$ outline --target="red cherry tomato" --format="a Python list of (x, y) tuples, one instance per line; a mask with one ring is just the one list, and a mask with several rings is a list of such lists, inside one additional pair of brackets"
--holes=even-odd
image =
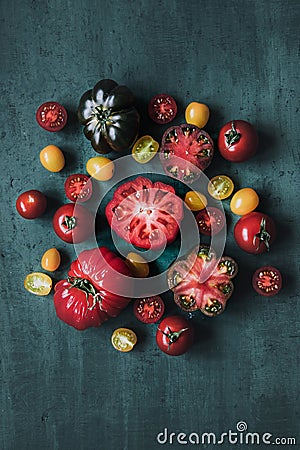
[(177, 105), (173, 97), (167, 94), (158, 94), (153, 97), (150, 101), (148, 107), (148, 113), (150, 117), (155, 123), (160, 124), (165, 124), (171, 122), (177, 114)]
[(181, 355), (185, 353), (189, 350), (193, 343), (194, 337), (194, 329), (192, 323), (181, 316), (169, 316), (163, 319), (158, 328), (156, 334), (156, 342), (160, 350), (167, 354), (173, 356), (177, 356)]
[(208, 207), (202, 210), (196, 215), (196, 219), (199, 229), (200, 233), (209, 236), (213, 233), (216, 234), (220, 232), (224, 228), (226, 221), (225, 216), (223, 212), (217, 208), (213, 207)]
[(252, 283), (254, 290), (259, 294), (263, 296), (268, 297), (278, 294), (282, 287), (282, 277), (280, 271), (274, 267), (270, 266), (265, 266), (256, 270), (254, 274), (253, 273)]
[(66, 195), (69, 200), (73, 202), (79, 201), (80, 202), (85, 202), (89, 200), (92, 194), (92, 181), (87, 175), (83, 174), (74, 174), (69, 176), (66, 180), (64, 187)]
[(48, 131), (55, 132), (60, 131), (66, 125), (67, 121), (67, 112), (65, 108), (60, 104), (56, 102), (52, 101), (50, 102), (46, 102), (41, 105), (38, 109), (36, 113), (36, 119), (39, 125), (44, 129)]
[(242, 162), (248, 160), (256, 153), (258, 146), (258, 136), (256, 131), (250, 123), (243, 120), (234, 120), (225, 124), (220, 131), (218, 138), (218, 147), (221, 154), (226, 160), (234, 162)]
[(82, 242), (88, 239), (91, 235), (94, 229), (94, 218), (90, 211), (84, 207), (78, 204), (70, 203), (62, 206), (58, 209), (54, 215), (52, 223), (55, 233), (64, 241), (68, 243), (74, 243), (74, 244)]
[(269, 250), (270, 246), (273, 242), (276, 234), (276, 228), (273, 220), (268, 215), (258, 212), (252, 212), (241, 217), (236, 224), (234, 230), (234, 237), (239, 247), (246, 252), (254, 254), (259, 254)]
[(144, 323), (155, 323), (159, 321), (163, 315), (164, 311), (164, 303), (160, 296), (154, 296), (152, 297), (136, 299), (134, 303), (133, 308), (134, 313), (138, 320)]
[(41, 216), (45, 212), (47, 204), (46, 198), (44, 194), (37, 190), (29, 190), (20, 194), (16, 201), (16, 208), (18, 212), (23, 218), (28, 219), (34, 219)]

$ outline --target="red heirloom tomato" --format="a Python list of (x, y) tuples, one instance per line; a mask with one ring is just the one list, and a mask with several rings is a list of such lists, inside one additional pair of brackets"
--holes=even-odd
[[(214, 252), (210, 250), (208, 246), (202, 245), (197, 249), (195, 249), (187, 255), (181, 258), (168, 268), (168, 281), (169, 287), (174, 293), (174, 300), (181, 309), (191, 312), (200, 309), (203, 314), (210, 316), (215, 316), (223, 312), (227, 302), (233, 292), (233, 284), (231, 280), (236, 276), (238, 269), (236, 262), (231, 257), (223, 256), (218, 262)], [(203, 281), (200, 280), (202, 275)]]
[(61, 206), (55, 213), (52, 222), (55, 233), (64, 241), (68, 243), (74, 243), (74, 244), (82, 242), (88, 239), (91, 235), (94, 229), (94, 218), (90, 211), (84, 207), (78, 204), (71, 203)]
[(150, 101), (148, 107), (148, 113), (150, 117), (155, 123), (160, 124), (165, 124), (171, 122), (177, 114), (177, 106), (174, 98), (167, 94), (156, 94)]
[[(63, 321), (79, 330), (99, 326), (111, 317), (116, 317), (127, 306), (131, 299), (132, 289), (130, 278), (130, 272), (126, 264), (122, 259), (105, 247), (102, 247), (89, 250), (84, 250), (72, 264), (68, 273), (68, 279), (59, 281), (55, 286), (54, 301), (57, 316)], [(124, 292), (124, 296), (114, 294), (113, 292), (115, 285)]]
[(225, 159), (234, 162), (242, 162), (248, 160), (256, 153), (258, 146), (258, 136), (256, 130), (250, 123), (243, 120), (234, 120), (225, 124), (220, 131), (218, 138), (218, 147), (221, 154)]
[(274, 267), (270, 266), (263, 266), (255, 271), (254, 275), (253, 273), (252, 283), (254, 290), (259, 294), (263, 296), (269, 297), (278, 294), (281, 289), (282, 285), (282, 277), (280, 271)]
[(224, 227), (226, 222), (225, 215), (222, 211), (217, 208), (213, 207), (208, 207), (200, 211), (196, 216), (196, 221), (198, 225), (200, 233), (204, 235), (210, 236), (212, 233), (215, 234), (219, 233)]
[(66, 180), (64, 187), (66, 195), (69, 200), (73, 202), (79, 201), (80, 202), (85, 202), (89, 200), (92, 194), (92, 181), (87, 175), (83, 174), (74, 174), (69, 176)]
[(23, 218), (28, 219), (34, 219), (41, 216), (45, 212), (47, 204), (46, 198), (44, 194), (37, 190), (30, 190), (24, 192), (20, 194), (16, 201), (16, 208), (18, 212)]
[(148, 249), (158, 249), (163, 247), (166, 242), (168, 244), (174, 241), (179, 230), (179, 225), (183, 217), (183, 203), (181, 199), (175, 195), (175, 191), (172, 186), (159, 182), (154, 183), (148, 179), (143, 177), (139, 177), (131, 181), (125, 183), (117, 188), (112, 199), (107, 205), (105, 213), (110, 226), (118, 235), (126, 241), (138, 247)]
[(167, 175), (171, 176), (181, 181), (193, 182), (199, 178), (200, 172), (204, 170), (210, 165), (213, 155), (214, 148), (212, 139), (206, 132), (193, 125), (184, 124), (169, 128), (163, 135), (159, 154), (162, 166)]
[(164, 303), (160, 296), (152, 296), (154, 297), (140, 298), (135, 300), (133, 308), (134, 313), (138, 320), (144, 323), (155, 323), (159, 321), (163, 315), (164, 311)]
[(183, 317), (179, 316), (169, 316), (163, 319), (158, 328), (156, 334), (156, 342), (160, 350), (164, 351), (163, 352), (172, 356), (177, 356), (181, 355), (185, 353), (189, 350), (193, 343), (194, 339), (194, 329), (192, 323)]
[(269, 249), (275, 238), (276, 234), (276, 228), (273, 220), (268, 215), (258, 212), (252, 212), (241, 217), (236, 224), (234, 230), (234, 236), (237, 243), (240, 248), (248, 253), (257, 254), (263, 253)]
[(52, 101), (41, 104), (36, 113), (36, 119), (39, 125), (43, 128), (48, 131), (55, 132), (59, 131), (66, 125), (67, 121), (67, 111), (63, 106), (56, 102)]

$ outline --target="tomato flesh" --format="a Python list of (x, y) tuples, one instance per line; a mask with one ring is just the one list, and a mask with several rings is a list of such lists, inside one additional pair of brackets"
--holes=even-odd
[(280, 271), (274, 267), (270, 266), (265, 266), (256, 270), (254, 274), (253, 273), (252, 283), (254, 290), (259, 294), (266, 297), (277, 295), (280, 291), (282, 287), (282, 277)]
[(168, 128), (162, 138), (160, 150), (160, 157), (161, 163), (166, 174), (184, 182), (195, 182), (200, 176), (202, 171), (206, 169), (210, 164), (212, 160), (214, 148), (212, 139), (206, 132), (193, 125), (185, 124)]
[(80, 202), (85, 202), (89, 200), (92, 194), (92, 182), (90, 178), (86, 175), (82, 174), (75, 174), (69, 176), (66, 180), (64, 187), (66, 195), (69, 200), (73, 202), (79, 201)]
[(55, 132), (59, 131), (64, 128), (67, 122), (67, 112), (65, 108), (60, 104), (56, 102), (44, 102), (38, 109), (36, 113), (36, 119), (39, 125), (44, 129), (51, 132)]
[(177, 113), (177, 106), (176, 102), (173, 97), (167, 94), (158, 94), (153, 97), (150, 101), (148, 105), (148, 113), (150, 117), (155, 123), (160, 124), (165, 124), (171, 122), (175, 117)]
[(154, 296), (152, 297), (143, 298), (139, 299), (136, 299), (134, 303), (133, 308), (134, 313), (138, 320), (144, 323), (155, 323), (160, 320), (163, 315), (164, 311), (164, 303), (160, 296)]
[(141, 164), (144, 164), (148, 162), (152, 159), (153, 159), (157, 152), (159, 147), (159, 145), (151, 136), (147, 135), (146, 135), (137, 140), (133, 147), (132, 152), (132, 156), (135, 160)]
[(35, 295), (41, 296), (45, 296), (49, 294), (51, 292), (52, 286), (52, 279), (47, 275), (43, 273), (38, 272), (34, 272), (27, 275), (24, 281), (24, 286), (26, 290)]
[(224, 175), (217, 175), (210, 180), (208, 187), (208, 191), (210, 195), (214, 198), (218, 200), (223, 200), (229, 197), (232, 193), (234, 188), (234, 184), (233, 182), (228, 176)]
[(158, 249), (174, 241), (179, 230), (179, 225), (183, 217), (183, 203), (181, 199), (175, 195), (175, 191), (172, 186), (159, 182), (152, 183), (152, 181), (143, 177), (139, 177), (134, 180), (125, 183), (117, 188), (112, 199), (107, 205), (105, 213), (110, 226), (122, 239), (138, 247), (146, 249)]
[(112, 335), (111, 340), (113, 347), (117, 350), (121, 352), (127, 352), (131, 351), (136, 344), (137, 342), (137, 337), (133, 330), (132, 330), (125, 328), (119, 328), (114, 331)]
[(217, 208), (213, 207), (208, 207), (202, 210), (196, 215), (196, 219), (199, 229), (200, 233), (209, 236), (213, 233), (214, 234), (219, 233), (224, 227), (226, 222), (224, 213)]

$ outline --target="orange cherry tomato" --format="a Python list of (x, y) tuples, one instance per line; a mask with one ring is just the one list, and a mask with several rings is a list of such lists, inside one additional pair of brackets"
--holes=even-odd
[(111, 342), (114, 348), (119, 351), (122, 352), (127, 352), (131, 351), (136, 344), (137, 342), (137, 338), (136, 334), (132, 330), (125, 328), (117, 328), (113, 333), (111, 338)]
[(191, 211), (199, 211), (203, 209), (207, 206), (207, 200), (205, 196), (199, 192), (197, 191), (190, 191), (186, 193), (184, 201)]
[(110, 180), (113, 176), (115, 167), (113, 162), (109, 159), (105, 157), (101, 156), (95, 156), (97, 157), (93, 157), (88, 160), (86, 165), (86, 169), (90, 176), (99, 181), (106, 181)]
[(129, 252), (127, 256), (125, 261), (127, 266), (128, 266), (133, 276), (137, 278), (144, 278), (148, 276), (149, 274), (149, 266), (147, 262), (143, 257), (136, 253), (132, 252)]
[(49, 248), (43, 255), (41, 261), (41, 265), (43, 269), (52, 272), (56, 270), (57, 270), (60, 265), (61, 261), (61, 256), (59, 252), (56, 248)]
[(53, 145), (49, 145), (40, 151), (40, 161), (43, 167), (49, 171), (52, 172), (58, 172), (60, 171), (64, 168), (65, 164), (65, 158), (63, 153), (57, 146)]
[(233, 182), (228, 176), (224, 175), (217, 175), (211, 179), (208, 185), (208, 191), (210, 195), (214, 198), (218, 200), (223, 200), (229, 197), (232, 193), (234, 189), (234, 184)]
[(259, 198), (255, 190), (251, 188), (243, 188), (236, 192), (233, 196), (230, 203), (230, 208), (233, 213), (239, 215), (245, 215), (255, 210), (259, 203)]
[(191, 102), (187, 107), (185, 111), (185, 117), (186, 121), (188, 124), (192, 124), (200, 128), (204, 128), (207, 123), (209, 119), (210, 112), (208, 106), (204, 104), (196, 102)]

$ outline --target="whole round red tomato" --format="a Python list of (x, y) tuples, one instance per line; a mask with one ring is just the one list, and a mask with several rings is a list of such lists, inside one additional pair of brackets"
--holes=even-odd
[(234, 230), (234, 237), (239, 247), (246, 252), (254, 254), (260, 254), (268, 251), (276, 236), (276, 228), (274, 222), (271, 217), (260, 212), (252, 212), (243, 216), (242, 216), (236, 224)]
[(46, 210), (47, 202), (45, 195), (41, 192), (37, 190), (28, 190), (19, 195), (16, 201), (16, 208), (18, 212), (23, 218), (28, 219), (34, 219), (41, 216)]
[(156, 337), (156, 342), (160, 350), (169, 355), (173, 356), (177, 356), (181, 355), (185, 353), (189, 350), (193, 343), (194, 339), (194, 329), (190, 321), (181, 316), (168, 316), (161, 322), (157, 330)]
[(74, 244), (82, 242), (88, 239), (91, 235), (94, 229), (94, 218), (89, 210), (78, 204), (70, 203), (62, 206), (55, 212), (52, 222), (55, 233), (64, 241), (68, 243), (74, 243)]
[(242, 120), (234, 120), (227, 123), (221, 128), (218, 138), (218, 146), (220, 153), (226, 160), (234, 162), (242, 162), (248, 160), (256, 153), (258, 146), (258, 136), (256, 130), (249, 122)]

